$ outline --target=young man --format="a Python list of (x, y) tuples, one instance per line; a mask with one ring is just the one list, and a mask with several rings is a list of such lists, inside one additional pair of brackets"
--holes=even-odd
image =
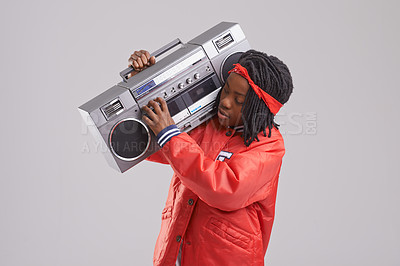
[[(273, 223), (278, 180), (283, 156), (285, 152), (283, 139), (274, 120), (275, 115), (283, 104), (287, 102), (293, 90), (292, 78), (286, 65), (276, 57), (252, 50), (242, 55), (238, 62), (232, 70), (216, 101), (218, 112), (216, 116), (188, 133), (180, 133), (169, 113), (166, 102), (160, 98), (152, 100), (142, 109), (149, 115), (142, 118), (156, 135), (161, 150), (146, 159), (170, 165), (174, 171), (165, 208), (162, 213), (162, 223), (155, 249), (153, 263), (159, 265), (263, 265)], [(129, 62), (139, 71), (154, 64), (156, 60), (143, 50), (134, 52)]]

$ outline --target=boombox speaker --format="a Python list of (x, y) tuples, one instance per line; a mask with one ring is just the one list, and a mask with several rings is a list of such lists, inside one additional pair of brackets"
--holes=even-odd
[(91, 133), (97, 142), (107, 148), (104, 154), (109, 164), (120, 172), (124, 172), (148, 157), (160, 148), (153, 133), (141, 119), (143, 114), (141, 109), (148, 101), (157, 97), (162, 97), (166, 100), (170, 114), (178, 127), (183, 132), (188, 132), (215, 115), (214, 104), (217, 94), (228, 76), (228, 72), (238, 60), (241, 54), (251, 48), (240, 26), (235, 23), (222, 22), (186, 43), (182, 43), (178, 38), (151, 54), (157, 57), (164, 55), (156, 64), (140, 72), (131, 78), (127, 78), (128, 74), (134, 70), (130, 67), (120, 72), (122, 81), (78, 108)]

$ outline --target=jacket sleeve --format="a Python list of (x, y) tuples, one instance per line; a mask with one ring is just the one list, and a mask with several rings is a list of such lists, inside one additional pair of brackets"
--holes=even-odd
[(165, 164), (169, 164), (168, 160), (166, 159), (164, 155), (161, 151), (162, 150), (160, 150), (156, 152), (151, 155), (145, 159), (145, 160), (158, 163)]
[(273, 188), (274, 182), (277, 182), (284, 153), (283, 139), (272, 140), (267, 147), (246, 150), (240, 153), (234, 154), (229, 160), (221, 161), (211, 159), (205, 156), (204, 152), (198, 144), (185, 133), (183, 133), (172, 138), (161, 150), (173, 169), (184, 185), (200, 197), (204, 202), (213, 207), (226, 211), (233, 211), (247, 206), (254, 202), (264, 199), (273, 192)]
[[(146, 160), (158, 163), (167, 164), (169, 164), (169, 162), (161, 151), (160, 150), (146, 158)], [(202, 124), (195, 129), (189, 132), (188, 135), (192, 138), (196, 139), (197, 140), (203, 136), (201, 133), (202, 133), (204, 128), (205, 128), (205, 123)], [(157, 138), (157, 142), (159, 138), (159, 136), (158, 135)]]

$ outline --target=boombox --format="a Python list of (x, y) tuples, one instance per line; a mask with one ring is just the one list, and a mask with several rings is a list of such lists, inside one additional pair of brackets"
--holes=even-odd
[[(108, 148), (104, 153), (109, 164), (120, 172), (124, 172), (160, 149), (153, 133), (141, 119), (143, 114), (141, 107), (145, 105), (152, 99), (160, 96), (166, 100), (170, 114), (181, 132), (188, 132), (216, 114), (214, 103), (218, 93), (228, 76), (228, 72), (238, 60), (241, 54), (251, 48), (240, 26), (235, 23), (222, 22), (186, 43), (182, 43), (179, 38), (151, 54), (157, 58), (157, 63), (128, 79), (128, 74), (135, 69), (128, 68), (121, 72), (122, 81), (78, 108), (82, 116), (95, 140)], [(163, 55), (162, 59), (158, 60)]]

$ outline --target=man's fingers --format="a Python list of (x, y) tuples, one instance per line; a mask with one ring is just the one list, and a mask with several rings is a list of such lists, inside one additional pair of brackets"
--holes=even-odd
[(150, 126), (151, 124), (152, 126), (153, 122), (150, 118), (145, 115), (144, 116), (143, 114), (142, 119), (146, 124)]
[(129, 59), (130, 60), (135, 60), (139, 57), (137, 55), (133, 54), (132, 54)]
[(141, 58), (142, 57), (138, 57), (136, 61), (139, 65), (139, 67), (141, 70), (144, 66), (143, 62)]
[(157, 120), (157, 115), (147, 106), (143, 106), (142, 108), (147, 114), (150, 118), (149, 121), (150, 119), (152, 123), (153, 122)]
[(144, 65), (148, 65), (148, 60), (145, 54), (142, 54), (141, 57), (141, 59)]
[(156, 60), (154, 56), (151, 56), (149, 60), (150, 64), (150, 65), (154, 65), (156, 62)]
[(140, 67), (136, 60), (134, 60), (132, 64), (135, 70), (138, 70)]
[(136, 51), (132, 54), (128, 60), (135, 69), (142, 70), (147, 67), (155, 64), (156, 60), (154, 56), (151, 56), (149, 52), (145, 50), (139, 50), (141, 51)]
[(145, 50), (141, 50), (139, 51), (134, 51), (134, 53), (129, 57), (128, 62), (129, 62), (128, 67), (132, 66), (133, 67), (135, 71), (128, 75), (128, 79), (129, 78), (140, 72), (150, 66), (155, 64), (156, 61), (154, 56), (151, 56), (149, 52)]
[(148, 104), (149, 106), (150, 104), (153, 108), (156, 114), (159, 115), (163, 112), (162, 111), (159, 104), (155, 101), (157, 101), (157, 99), (153, 100), (150, 100)]
[(148, 59), (150, 57), (150, 53), (146, 50), (140, 50), (141, 53), (145, 54)]
[(128, 62), (129, 62), (133, 65), (135, 61), (136, 61), (138, 57), (134, 54), (132, 54), (128, 60)]
[(135, 69), (140, 70), (144, 67), (144, 66), (143, 62), (141, 58), (142, 54), (140, 51), (135, 51), (130, 57), (128, 61), (132, 63), (131, 64)]
[(141, 51), (145, 57), (147, 62), (147, 64), (146, 62), (147, 66), (150, 66), (154, 64), (155, 62), (155, 57), (153, 56), (151, 56), (149, 52), (145, 50), (141, 50)]
[(140, 50), (141, 53), (145, 55), (148, 60), (150, 57), (150, 53), (148, 51), (144, 50)]
[(168, 112), (168, 109), (166, 101), (160, 97), (158, 97), (154, 100), (157, 101), (159, 104), (160, 102), (162, 112)]

